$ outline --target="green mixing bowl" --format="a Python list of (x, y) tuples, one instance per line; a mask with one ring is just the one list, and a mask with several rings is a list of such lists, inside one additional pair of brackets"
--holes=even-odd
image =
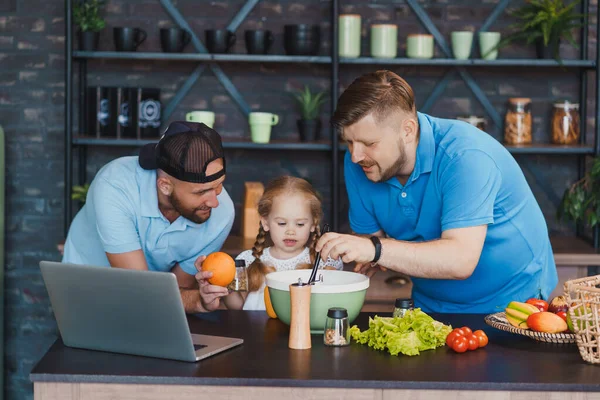
[[(364, 275), (352, 272), (332, 270), (318, 270), (317, 279), (322, 276), (322, 282), (318, 282), (311, 287), (310, 309), (310, 328), (312, 333), (323, 333), (328, 309), (332, 307), (342, 307), (347, 309), (349, 322), (352, 323), (358, 315), (364, 303), (367, 289), (369, 285), (369, 278)], [(312, 270), (290, 270), (270, 273), (266, 275), (266, 284), (269, 289), (269, 294), (273, 308), (279, 319), (289, 326), (291, 318), (291, 307), (289, 285), (293, 283), (297, 283), (299, 278), (304, 282), (308, 282)]]

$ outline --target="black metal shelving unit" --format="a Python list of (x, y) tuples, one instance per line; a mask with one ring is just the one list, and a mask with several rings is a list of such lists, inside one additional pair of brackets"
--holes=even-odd
[[(580, 77), (581, 143), (573, 146), (558, 146), (546, 144), (536, 144), (525, 146), (506, 146), (512, 154), (535, 154), (575, 156), (579, 159), (578, 173), (581, 178), (585, 172), (584, 156), (598, 156), (600, 152), (600, 83), (598, 79), (600, 30), (597, 30), (596, 59), (588, 59), (588, 43), (589, 27), (587, 23), (581, 28), (581, 42), (580, 60), (563, 60), (562, 64), (555, 60), (539, 59), (455, 60), (447, 43), (417, 0), (405, 0), (421, 23), (434, 37), (436, 44), (445, 57), (426, 60), (405, 58), (381, 59), (362, 57), (349, 59), (338, 57), (338, 19), (340, 12), (340, 0), (331, 0), (331, 55), (324, 56), (251, 55), (243, 54), (209, 54), (201, 42), (170, 0), (158, 0), (178, 26), (192, 32), (192, 43), (197, 53), (129, 52), (86, 52), (73, 50), (72, 8), (73, 0), (65, 0), (66, 8), (65, 129), (65, 234), (73, 216), (70, 196), (73, 183), (73, 149), (78, 152), (78, 173), (80, 184), (85, 181), (86, 152), (89, 146), (140, 146), (152, 141), (141, 139), (120, 139), (87, 137), (80, 124), (80, 132), (73, 134), (73, 66), (77, 62), (79, 80), (78, 87), (80, 100), (85, 99), (84, 92), (87, 82), (87, 60), (132, 60), (181, 61), (199, 64), (162, 113), (166, 121), (177, 105), (189, 91), (202, 73), (208, 69), (213, 73), (245, 115), (250, 111), (242, 96), (219, 67), (220, 63), (308, 63), (329, 65), (331, 80), (331, 110), (335, 110), (339, 91), (339, 72), (345, 65), (394, 66), (423, 66), (447, 68), (447, 72), (437, 84), (419, 110), (427, 112), (457, 73), (483, 107), (494, 124), (501, 130), (503, 120), (469, 72), (473, 68), (495, 68), (499, 67), (577, 69)], [(289, 150), (330, 152), (332, 169), (331, 183), (332, 201), (331, 208), (333, 229), (338, 230), (340, 223), (340, 151), (344, 151), (346, 147), (340, 143), (337, 134), (331, 134), (332, 142), (296, 143), (275, 141), (268, 144), (258, 144), (247, 141), (224, 142), (225, 147), (233, 149)], [(588, 97), (587, 85), (589, 72), (595, 72), (596, 82), (596, 99), (594, 143), (586, 143), (588, 109), (586, 101)], [(247, 0), (226, 28), (234, 32), (260, 0)], [(501, 0), (483, 24), (479, 31), (487, 31), (512, 0)], [(599, 229), (593, 235), (593, 245), (596, 250), (600, 247)], [(589, 11), (589, 0), (584, 0), (581, 5), (582, 11)], [(79, 121), (84, 121), (83, 107), (79, 106)], [(596, 13), (600, 19), (600, 7)]]
[[(210, 54), (179, 12), (171, 0), (158, 0), (177, 25), (192, 33), (192, 43), (197, 53), (127, 52), (105, 51), (78, 51), (73, 48), (73, 32), (71, 20), (73, 2), (86, 0), (65, 0), (66, 20), (68, 24), (66, 36), (65, 103), (66, 108), (65, 121), (65, 211), (64, 230), (66, 234), (73, 215), (73, 207), (70, 197), (74, 179), (73, 153), (76, 152), (79, 160), (77, 167), (79, 184), (83, 184), (86, 180), (85, 171), (88, 147), (139, 147), (158, 139), (97, 137), (86, 135), (80, 122), (79, 132), (73, 132), (73, 93), (75, 89), (73, 74), (75, 61), (79, 79), (78, 86), (80, 103), (79, 108), (79, 121), (83, 121), (85, 117), (82, 112), (84, 108), (88, 61), (99, 60), (129, 60), (133, 62), (146, 60), (159, 61), (174, 61), (196, 63), (197, 67), (179, 89), (170, 103), (166, 105), (162, 116), (164, 122), (168, 119), (177, 105), (191, 89), (196, 81), (204, 71), (210, 70), (223, 86), (244, 114), (248, 114), (250, 109), (239, 92), (219, 66), (222, 63), (297, 63), (334, 65), (330, 56), (251, 55), (245, 54)], [(336, 166), (338, 158), (337, 137), (331, 141), (301, 142), (272, 141), (267, 144), (259, 144), (244, 140), (228, 141), (225, 137), (223, 146), (227, 149), (331, 152), (332, 182), (337, 182), (338, 172)], [(226, 28), (231, 31), (235, 31), (260, 0), (247, 0)], [(339, 201), (334, 193), (331, 209), (332, 225), (338, 226), (337, 218)], [(332, 6), (331, 15), (336, 14), (337, 1)], [(337, 93), (337, 88), (333, 88), (333, 83), (338, 79), (332, 79), (331, 93)], [(338, 27), (331, 27), (332, 31)]]

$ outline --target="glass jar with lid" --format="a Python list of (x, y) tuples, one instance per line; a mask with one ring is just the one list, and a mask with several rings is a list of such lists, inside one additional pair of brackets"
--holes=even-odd
[(394, 308), (392, 316), (395, 317), (403, 317), (405, 316), (407, 311), (412, 310), (414, 307), (414, 301), (410, 298), (397, 298), (395, 301)]
[(532, 143), (532, 126), (531, 103), (531, 99), (527, 98), (509, 98), (508, 109), (505, 118), (505, 124), (504, 143), (511, 145), (528, 144)]
[(552, 143), (565, 145), (576, 144), (579, 142), (580, 136), (580, 127), (579, 104), (566, 101), (560, 102), (554, 104), (552, 123)]
[(350, 336), (348, 314), (346, 308), (337, 307), (333, 307), (328, 309), (324, 332), (324, 344), (327, 346), (346, 346), (350, 344)]

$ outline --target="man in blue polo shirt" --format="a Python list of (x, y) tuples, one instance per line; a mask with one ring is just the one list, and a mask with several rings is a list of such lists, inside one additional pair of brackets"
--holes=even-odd
[(85, 204), (73, 220), (66, 240), (63, 261), (69, 263), (157, 271), (172, 272), (176, 275), (186, 311), (191, 313), (215, 310), (219, 305), (219, 298), (228, 293), (226, 288), (210, 285), (205, 281), (213, 275), (209, 272), (201, 272), (201, 265), (206, 255), (219, 250), (230, 232), (234, 218), (233, 202), (223, 187), (225, 176), (225, 161), (221, 140), (217, 132), (203, 124), (187, 122), (172, 122), (158, 143), (148, 144), (141, 149), (139, 157), (121, 157), (107, 164), (99, 171), (90, 186)]
[(491, 313), (503, 309), (511, 300), (524, 301), (531, 297), (547, 298), (557, 283), (557, 274), (545, 220), (517, 162), (500, 143), (485, 133), (464, 122), (436, 118), (417, 112), (412, 88), (399, 76), (389, 71), (377, 71), (354, 80), (340, 98), (332, 121), (348, 144), (348, 151), (345, 157), (345, 180), (350, 203), (349, 217), (351, 228), (357, 235), (328, 233), (321, 238), (316, 247), (323, 258), (341, 256), (344, 262), (357, 262), (356, 270), (371, 275), (380, 266), (412, 276), (414, 304), (429, 312)]

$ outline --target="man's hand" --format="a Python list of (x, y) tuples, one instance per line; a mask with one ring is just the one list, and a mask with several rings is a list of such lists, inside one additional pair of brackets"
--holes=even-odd
[(329, 256), (333, 259), (341, 257), (343, 262), (348, 263), (353, 261), (359, 264), (371, 263), (375, 256), (375, 247), (369, 238), (345, 234), (340, 234), (331, 232), (323, 235), (316, 244), (316, 251), (321, 251), (321, 258), (326, 261)]
[(229, 295), (227, 288), (210, 284), (208, 281), (212, 276), (212, 272), (202, 271), (202, 264), (206, 257), (207, 256), (200, 256), (195, 262), (194, 264), (198, 272), (195, 277), (199, 284), (199, 290), (201, 305), (208, 311), (214, 311), (220, 306), (220, 298)]
[(357, 272), (365, 275), (369, 277), (369, 278), (373, 276), (379, 269), (383, 272), (387, 271), (387, 269), (386, 268), (374, 263), (357, 263), (354, 268), (354, 272)]

